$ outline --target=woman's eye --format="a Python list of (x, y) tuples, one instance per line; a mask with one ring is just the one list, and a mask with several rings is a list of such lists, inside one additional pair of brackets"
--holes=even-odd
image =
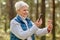
[(25, 9), (24, 11), (26, 11)]

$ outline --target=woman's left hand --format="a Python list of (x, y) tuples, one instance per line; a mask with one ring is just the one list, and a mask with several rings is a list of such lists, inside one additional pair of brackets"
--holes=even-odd
[(52, 20), (48, 20), (47, 27), (48, 25), (48, 32), (52, 31), (53, 25), (52, 24)]

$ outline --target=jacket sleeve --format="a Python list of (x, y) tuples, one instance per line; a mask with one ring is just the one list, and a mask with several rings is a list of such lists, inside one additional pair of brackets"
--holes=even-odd
[(17, 37), (21, 39), (25, 39), (32, 35), (33, 34), (39, 29), (34, 25), (29, 29), (28, 29), (25, 31), (23, 31), (19, 23), (14, 20), (12, 20), (10, 24), (10, 29), (13, 34)]
[(42, 36), (47, 34), (48, 32), (47, 27), (42, 29), (39, 28), (36, 32), (35, 34), (38, 36)]
[[(47, 28), (49, 27), (46, 27), (42, 29), (38, 28), (38, 30), (34, 33), (38, 36), (42, 36), (47, 34), (48, 32)], [(34, 25), (33, 21), (32, 24)]]

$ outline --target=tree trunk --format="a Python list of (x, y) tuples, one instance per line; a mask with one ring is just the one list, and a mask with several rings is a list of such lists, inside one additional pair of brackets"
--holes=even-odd
[(53, 28), (52, 33), (53, 37), (52, 40), (56, 40), (55, 31), (55, 0), (53, 0)]
[[(42, 1), (41, 5), (42, 3), (41, 8), (41, 13), (43, 14), (42, 19), (43, 23), (42, 24), (42, 28), (46, 27), (45, 26), (45, 0), (42, 0)], [(46, 40), (46, 36), (42, 36), (41, 39), (42, 40)]]
[(30, 3), (30, 16), (31, 20), (32, 20), (33, 8), (34, 4), (34, 0), (31, 0)]
[(39, 16), (38, 15), (38, 2), (39, 4), (38, 0), (37, 0), (36, 11), (36, 20), (37, 20)]
[[(6, 0), (6, 13), (8, 14), (8, 18), (9, 22), (10, 22), (10, 21), (16, 14), (16, 13), (14, 9), (14, 3), (17, 1), (15, 0)], [(6, 20), (5, 27), (5, 33), (7, 29), (7, 22)], [(9, 24), (10, 24), (11, 23), (9, 23)], [(8, 28), (9, 28), (9, 27), (8, 26)]]
[(15, 1), (13, 0), (7, 0), (7, 5), (6, 3), (7, 7), (7, 11), (9, 14), (9, 19), (11, 20), (15, 15), (14, 4)]

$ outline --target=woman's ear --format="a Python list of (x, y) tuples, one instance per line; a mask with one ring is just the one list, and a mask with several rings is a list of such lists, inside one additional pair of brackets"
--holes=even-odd
[(16, 10), (17, 13), (21, 12), (19, 11), (21, 10)]
[(18, 13), (18, 10), (15, 11)]

